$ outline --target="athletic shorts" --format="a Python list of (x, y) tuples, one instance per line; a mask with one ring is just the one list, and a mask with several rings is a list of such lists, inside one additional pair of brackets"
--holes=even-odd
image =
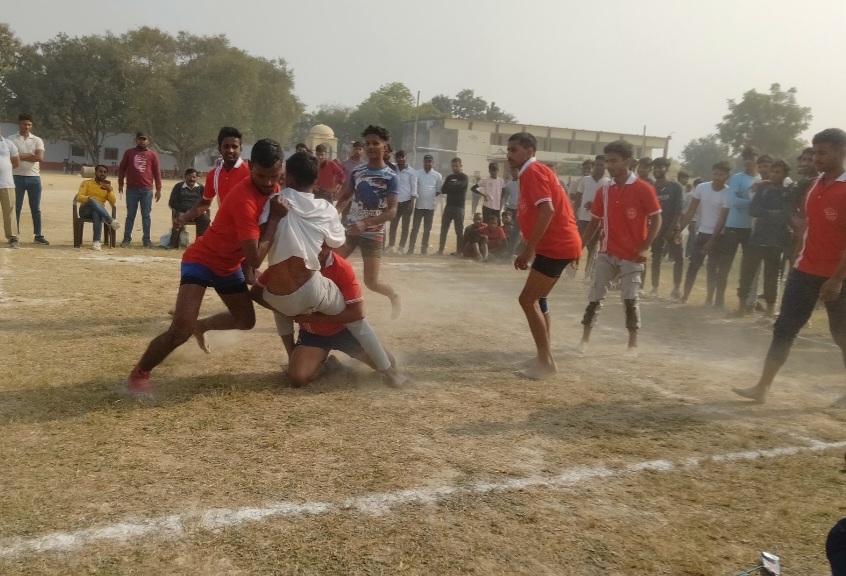
[(346, 237), (346, 245), (353, 251), (358, 247), (361, 251), (362, 257), (369, 257), (382, 258), (382, 245), (383, 243), (381, 239), (373, 239), (356, 235), (348, 235)]
[(336, 334), (332, 335), (319, 335), (311, 333), (301, 329), (298, 335), (297, 345), (320, 348), (327, 352), (334, 350), (340, 351), (352, 357), (360, 356), (364, 351), (357, 339), (346, 328)]
[(249, 290), (242, 269), (228, 276), (220, 276), (215, 274), (211, 269), (204, 265), (196, 263), (191, 263), (181, 262), (181, 280), (180, 285), (193, 284), (203, 286), (207, 288), (214, 288), (217, 293), (221, 295), (245, 293)]
[(538, 254), (537, 253), (532, 264), (532, 269), (550, 278), (560, 278), (564, 270), (572, 261), (572, 259), (557, 259), (551, 258)]

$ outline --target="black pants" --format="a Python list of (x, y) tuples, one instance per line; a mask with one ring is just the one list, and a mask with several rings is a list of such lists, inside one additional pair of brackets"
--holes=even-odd
[(736, 255), (739, 246), (743, 248), (743, 253), (745, 254), (751, 233), (751, 229), (745, 228), (725, 228), (722, 235), (717, 243), (716, 250), (719, 257), (716, 290), (714, 301), (715, 306), (723, 306), (728, 277)]
[[(685, 293), (689, 293), (695, 281), (699, 270), (705, 261), (706, 256), (702, 252), (703, 247), (711, 238), (713, 234), (708, 234), (698, 233), (695, 239), (689, 262), (688, 268), (685, 280)], [(718, 256), (715, 250), (708, 256), (707, 268), (707, 303), (713, 302), (716, 285), (718, 266)]]
[(673, 283), (676, 290), (680, 288), (683, 274), (683, 251), (681, 245), (672, 240), (667, 239), (668, 230), (662, 229), (651, 246), (652, 263), (651, 274), (652, 287), (656, 289), (659, 285), (660, 275), (660, 269), (665, 250), (673, 260)]
[(746, 248), (741, 261), (740, 282), (738, 290), (738, 296), (743, 306), (748, 301), (755, 278), (762, 263), (764, 271), (764, 299), (768, 305), (774, 305), (776, 301), (783, 254), (784, 250), (777, 246), (758, 246), (750, 244)]
[[(196, 225), (196, 237), (201, 237), (209, 227), (211, 222), (209, 213), (208, 211), (193, 220)], [(172, 229), (171, 237), (168, 245), (172, 248), (179, 248), (179, 241), (181, 230)], [(175, 218), (183, 214), (172, 209), (172, 217)]]
[(396, 214), (391, 223), (389, 237), (389, 247), (393, 248), (396, 243), (397, 230), (401, 221), (402, 231), (400, 239), (399, 247), (404, 248), (408, 239), (409, 225), (413, 210), (413, 199), (407, 201), (398, 203)]
[(445, 248), (447, 234), (449, 230), (450, 224), (454, 225), (457, 241), (456, 252), (460, 253), (463, 242), (463, 236), (464, 208), (455, 206), (445, 206), (442, 217), (440, 237), (439, 252), (443, 252)]
[(434, 213), (434, 209), (422, 209), (416, 208), (414, 211), (408, 254), (413, 254), (415, 247), (419, 229), (422, 221), (423, 223), (423, 233), (420, 252), (422, 254), (427, 254), (430, 233), (432, 226)]

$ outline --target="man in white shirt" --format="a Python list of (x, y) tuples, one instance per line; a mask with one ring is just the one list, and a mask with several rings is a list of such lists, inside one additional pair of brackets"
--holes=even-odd
[(42, 233), (42, 226), (40, 205), (42, 190), (40, 175), (40, 162), (43, 161), (45, 148), (42, 139), (31, 133), (33, 122), (32, 115), (25, 113), (21, 113), (18, 118), (20, 132), (10, 138), (17, 148), (19, 153), (20, 163), (13, 171), (16, 194), (16, 219), (18, 227), (20, 226), (20, 216), (25, 195), (28, 195), (29, 205), (33, 222), (34, 238), (36, 244), (50, 245)]
[[(590, 165), (591, 173), (581, 178), (576, 187), (576, 191), (573, 200), (577, 213), (577, 222), (579, 233), (583, 237), (592, 218), (590, 210), (598, 190), (610, 181), (605, 175), (606, 167), (604, 155), (598, 155), (591, 164), (583, 164), (583, 168)], [(586, 281), (592, 279), (596, 258), (597, 246), (600, 234), (595, 234), (585, 245), (588, 251), (588, 259), (584, 267), (584, 277)]]
[(397, 254), (403, 254), (409, 232), (409, 225), (414, 208), (417, 195), (418, 175), (416, 170), (408, 166), (405, 150), (399, 150), (393, 155), (397, 165), (399, 179), (397, 213), (391, 223), (387, 252), (393, 252), (396, 241), (397, 231), (401, 222), (402, 230)]
[(18, 236), (19, 230), (16, 217), (13, 217), (15, 204), (14, 199), (15, 184), (13, 177), (13, 169), (17, 168), (20, 162), (19, 155), (16, 145), (10, 140), (0, 135), (0, 210), (2, 210), (3, 224), (5, 236), (11, 248), (15, 249), (19, 248)]
[(471, 187), (471, 191), (476, 195), (482, 196), (484, 198), (482, 207), (483, 221), (487, 222), (491, 216), (495, 216), (500, 222), (502, 207), (502, 197), (505, 184), (504, 180), (498, 176), (498, 167), (496, 163), (489, 163), (489, 178), (482, 179), (475, 185)]
[(434, 162), (432, 155), (426, 154), (424, 158), (424, 168), (418, 171), (417, 194), (415, 205), (411, 235), (409, 243), (408, 255), (413, 254), (420, 225), (422, 219), (424, 228), (420, 252), (426, 255), (428, 248), (429, 236), (431, 230), (437, 197), (441, 192), (443, 184), (443, 176), (433, 168)]

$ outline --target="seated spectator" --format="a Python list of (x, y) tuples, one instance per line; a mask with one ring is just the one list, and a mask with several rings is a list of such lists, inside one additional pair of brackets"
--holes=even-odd
[(104, 165), (100, 164), (95, 167), (95, 178), (83, 181), (80, 186), (76, 199), (79, 204), (79, 217), (85, 219), (91, 218), (93, 222), (93, 235), (92, 250), (99, 251), (101, 247), (102, 223), (107, 222), (114, 231), (121, 227), (119, 222), (113, 218), (105, 208), (107, 200), (114, 208), (116, 200), (112, 186), (108, 179), (108, 168)]
[(462, 249), (460, 255), (467, 258), (473, 258), (480, 262), (486, 260), (488, 255), (488, 237), (482, 232), (486, 226), (483, 222), (483, 218), (481, 213), (475, 213), (473, 217), (473, 223), (465, 228), (463, 236), (463, 240)]
[[(203, 198), (204, 186), (197, 183), (199, 173), (193, 168), (188, 168), (185, 172), (183, 181), (176, 184), (171, 193), (168, 204), (172, 211), (173, 226), (168, 248), (174, 249), (179, 248), (180, 233), (183, 227), (182, 223), (177, 223), (176, 219), (188, 212)], [(208, 210), (190, 221), (196, 223), (196, 236), (201, 238), (210, 225), (210, 216)]]
[(489, 214), (487, 221), (487, 225), (480, 231), (487, 239), (488, 259), (504, 259), (508, 257), (508, 244), (506, 232), (499, 222), (499, 218), (494, 214)]

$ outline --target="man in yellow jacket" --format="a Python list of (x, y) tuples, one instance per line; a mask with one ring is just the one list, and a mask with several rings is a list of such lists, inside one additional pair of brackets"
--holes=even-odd
[(114, 207), (116, 203), (115, 195), (111, 184), (108, 180), (108, 168), (104, 165), (96, 165), (95, 170), (95, 178), (83, 181), (79, 189), (76, 200), (80, 204), (79, 213), (80, 218), (91, 218), (93, 222), (93, 235), (92, 250), (99, 251), (101, 247), (102, 222), (104, 221), (109, 224), (114, 231), (121, 227), (119, 222), (111, 217), (104, 204), (108, 202)]

